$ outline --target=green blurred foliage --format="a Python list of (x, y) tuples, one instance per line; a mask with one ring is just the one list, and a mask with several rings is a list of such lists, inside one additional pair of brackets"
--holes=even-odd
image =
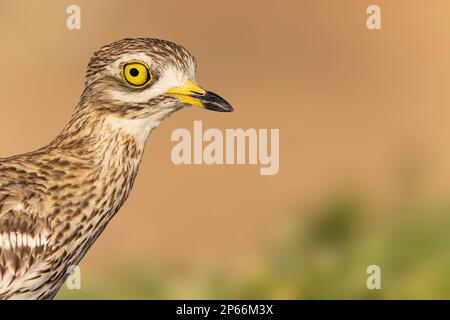
[[(83, 277), (83, 290), (70, 290), (63, 288), (57, 298), (62, 299), (87, 299), (91, 298), (110, 299), (339, 299), (450, 299), (450, 223), (449, 206), (427, 205), (404, 203), (391, 206), (396, 209), (374, 209), (357, 197), (347, 196), (337, 196), (311, 212), (299, 212), (274, 241), (266, 246), (264, 257), (250, 269), (222, 270), (218, 268), (179, 273), (179, 268), (171, 265), (155, 267), (155, 270), (142, 270), (132, 267), (116, 272), (109, 281)], [(368, 266), (374, 264), (381, 267), (381, 290), (369, 290), (366, 285)]]

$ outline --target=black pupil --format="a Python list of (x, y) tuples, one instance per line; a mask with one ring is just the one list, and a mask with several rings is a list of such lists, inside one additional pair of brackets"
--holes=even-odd
[(138, 76), (139, 74), (139, 70), (135, 68), (132, 68), (130, 71), (130, 75), (134, 77)]

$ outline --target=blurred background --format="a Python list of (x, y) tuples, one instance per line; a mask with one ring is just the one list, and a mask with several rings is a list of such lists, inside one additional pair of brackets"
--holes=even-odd
[[(92, 53), (104, 44), (126, 37), (157, 37), (183, 44), (198, 60), (197, 82), (228, 99), (236, 111), (226, 115), (195, 109), (183, 110), (161, 124), (152, 135), (131, 197), (81, 262), (82, 290), (69, 290), (64, 286), (57, 299), (146, 299), (271, 298), (275, 299), (450, 298), (450, 89), (450, 5), (449, 1), (401, 0), (394, 1), (332, 0), (226, 1), (120, 1), (0, 0), (0, 33), (2, 41), (0, 56), (0, 157), (31, 151), (51, 141), (69, 119), (83, 89), (85, 68)], [(204, 128), (280, 128), (280, 172), (273, 176), (259, 176), (259, 165), (176, 166), (170, 160), (170, 135), (175, 128), (192, 128), (194, 120), (202, 120)], [(381, 7), (382, 30), (368, 31), (366, 8), (373, 3)], [(73, 3), (81, 7), (81, 30), (66, 29), (66, 8)], [(366, 267), (375, 264), (381, 267), (381, 290), (366, 289)]]

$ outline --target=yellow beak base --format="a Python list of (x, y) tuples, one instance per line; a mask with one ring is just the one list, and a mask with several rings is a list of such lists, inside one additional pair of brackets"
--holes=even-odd
[(216, 94), (205, 90), (200, 87), (192, 81), (187, 81), (182, 87), (175, 87), (169, 90), (165, 93), (167, 94), (175, 96), (181, 100), (184, 104), (196, 106), (204, 108), (208, 110), (216, 111), (221, 112), (230, 112), (234, 110), (229, 103), (225, 100)]
[(193, 82), (191, 81), (186, 81), (186, 83), (181, 87), (175, 87), (171, 89), (166, 92), (168, 94), (177, 96), (183, 103), (196, 106), (203, 107), (203, 103), (193, 96), (194, 95), (205, 95), (206, 91)]

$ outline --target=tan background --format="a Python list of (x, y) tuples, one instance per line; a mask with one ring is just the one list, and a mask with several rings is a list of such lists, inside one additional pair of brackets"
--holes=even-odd
[[(447, 141), (450, 136), (450, 3), (446, 1), (376, 1), (382, 8), (382, 31), (368, 31), (366, 27), (366, 7), (374, 1), (287, 1), (54, 1), (0, 1), (0, 8), (0, 97), (0, 157), (33, 150), (49, 142), (67, 122), (82, 90), (85, 68), (92, 52), (107, 43), (126, 37), (153, 37), (167, 39), (184, 45), (198, 60), (197, 81), (207, 88), (219, 93), (232, 103), (236, 111), (232, 114), (220, 114), (195, 109), (183, 110), (163, 123), (152, 135), (131, 197), (84, 259), (82, 269), (85, 274), (97, 274), (103, 270), (130, 263), (139, 263), (150, 268), (154, 261), (171, 261), (196, 264), (212, 260), (227, 264), (243, 261), (264, 251), (265, 239), (273, 232), (274, 226), (289, 218), (293, 207), (310, 205), (338, 187), (357, 186), (381, 202), (398, 192), (397, 177), (404, 168), (414, 167), (419, 173), (424, 193), (444, 197), (450, 192), (450, 148)], [(170, 159), (170, 133), (181, 126), (192, 130), (193, 120), (203, 120), (204, 127), (231, 128), (280, 128), (280, 172), (274, 176), (259, 176), (259, 166), (174, 166)], [(81, 6), (82, 29), (71, 31), (65, 28), (66, 7), (73, 2)]]

